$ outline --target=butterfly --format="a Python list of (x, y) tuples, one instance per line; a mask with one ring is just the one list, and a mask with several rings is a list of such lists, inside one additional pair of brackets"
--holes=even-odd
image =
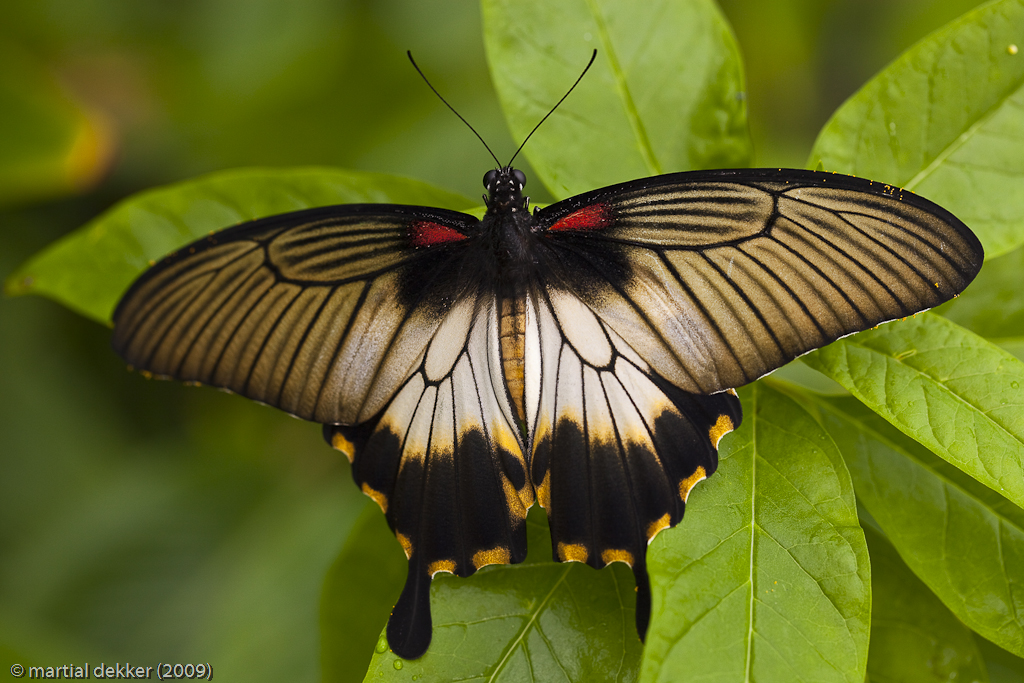
[(221, 387), (323, 425), (325, 439), (348, 457), (357, 486), (379, 504), (409, 561), (407, 580), (386, 627), (389, 647), (405, 659), (421, 657), (431, 641), (430, 582), (439, 571), (467, 577), (486, 565), (517, 563), (526, 558), (526, 512), (536, 501), (547, 511), (554, 559), (600, 567), (623, 561), (636, 574), (636, 627), (642, 639), (651, 614), (645, 550), (658, 533), (680, 522), (691, 489), (717, 469), (719, 440), (741, 424), (741, 406), (734, 389), (838, 338), (936, 306), (961, 292), (980, 270), (984, 250), (975, 235), (951, 213), (924, 198), (886, 184), (831, 173), (786, 169), (693, 171), (644, 178), (588, 192), (532, 211), (523, 192), (527, 177), (509, 164), (487, 171), (484, 218), (437, 208), (382, 204), (328, 206), (262, 218), (212, 234), (164, 258), (132, 284), (114, 312), (113, 348), (132, 366), (149, 374)]

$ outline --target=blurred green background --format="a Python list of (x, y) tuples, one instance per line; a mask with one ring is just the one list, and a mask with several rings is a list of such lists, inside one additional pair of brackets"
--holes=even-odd
[[(319, 597), (323, 577), (365, 502), (350, 481), (347, 462), (321, 442), (319, 428), (222, 392), (151, 381), (129, 373), (109, 349), (109, 331), (45, 299), (0, 299), (0, 660), (58, 665), (69, 662), (211, 662), (219, 680), (318, 680), (320, 676)], [(215, 0), (5, 0), (0, 28), (0, 274), (5, 276), (27, 257), (132, 192), (214, 170), (247, 165), (331, 165), (411, 176), (475, 197), (483, 193), (479, 178), (494, 163), (479, 143), (428, 91), (405, 59), (409, 48), (435, 84), (505, 160), (517, 146), (506, 130), (485, 64), (478, 5), (471, 1)], [(842, 101), (910, 44), (978, 3), (959, 0), (721, 0), (744, 54), (757, 166), (803, 166), (819, 128)], [(535, 183), (529, 187), (536, 201), (547, 200)], [(590, 49), (580, 41), (581, 69)]]

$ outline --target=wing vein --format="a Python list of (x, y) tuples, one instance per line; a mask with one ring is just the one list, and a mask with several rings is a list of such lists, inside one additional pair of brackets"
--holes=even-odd
[[(191, 339), (179, 357), (172, 373), (173, 376), (180, 376), (181, 368), (198, 341), (224, 307), (246, 284), (251, 282), (261, 271), (261, 267), (256, 267), (246, 277), (242, 278), (218, 304), (196, 331), (190, 335)], [(222, 317), (220, 325), (214, 333), (213, 338), (217, 337), (217, 331), (221, 330), (226, 321)], [(192, 320), (194, 321), (196, 316), (200, 311), (193, 312)]]
[[(363, 283), (362, 290), (348, 317), (345, 328), (339, 338), (332, 353), (331, 360), (325, 367), (325, 376), (330, 373), (336, 362), (342, 350), (357, 317), (366, 301), (371, 285), (369, 281)], [(313, 405), (314, 413), (319, 407), (327, 381), (322, 381), (318, 389), (316, 399)], [(337, 291), (337, 287), (332, 287), (331, 293), (320, 306), (321, 311), (327, 300)], [(320, 310), (314, 317), (315, 318), (319, 317)]]

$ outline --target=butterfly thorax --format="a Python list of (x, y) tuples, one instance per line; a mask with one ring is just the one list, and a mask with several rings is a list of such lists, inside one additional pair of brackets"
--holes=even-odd
[(525, 422), (525, 374), (526, 296), (536, 271), (533, 231), (536, 222), (529, 213), (528, 199), (523, 197), (522, 190), (525, 184), (525, 175), (509, 166), (488, 173), (483, 180), (489, 194), (485, 199), (488, 208), (481, 226), (486, 239), (494, 245), (494, 287), (498, 302), (500, 351), (503, 375), (509, 396), (521, 424)]

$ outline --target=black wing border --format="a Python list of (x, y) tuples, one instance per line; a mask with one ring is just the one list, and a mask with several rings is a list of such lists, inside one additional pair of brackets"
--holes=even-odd
[[(208, 249), (233, 241), (250, 240), (263, 244), (277, 236), (261, 237), (260, 233), (282, 231), (305, 223), (329, 219), (365, 216), (396, 217), (417, 220), (434, 221), (454, 229), (467, 237), (473, 237), (466, 229), (477, 226), (479, 220), (474, 215), (448, 209), (400, 204), (358, 203), (322, 206), (275, 214), (246, 221), (207, 234), (181, 246), (150, 265), (137, 276), (121, 295), (111, 317), (115, 325), (120, 318), (125, 306), (137, 289), (166, 268), (187, 257), (193, 257)], [(410, 244), (410, 250), (417, 249)]]
[[(724, 169), (687, 171), (660, 175), (637, 179), (586, 192), (557, 202), (537, 211), (535, 216), (544, 231), (561, 218), (587, 206), (612, 200), (617, 196), (625, 193), (691, 183), (736, 183), (755, 186), (761, 183), (786, 183), (788, 190), (804, 187), (825, 188), (832, 187), (892, 199), (922, 210), (949, 224), (972, 248), (978, 257), (976, 273), (984, 259), (984, 250), (980, 240), (967, 225), (948, 210), (928, 199), (900, 186), (835, 172), (782, 168), (761, 168), (757, 169)], [(770, 188), (759, 187), (777, 197), (779, 192)]]

